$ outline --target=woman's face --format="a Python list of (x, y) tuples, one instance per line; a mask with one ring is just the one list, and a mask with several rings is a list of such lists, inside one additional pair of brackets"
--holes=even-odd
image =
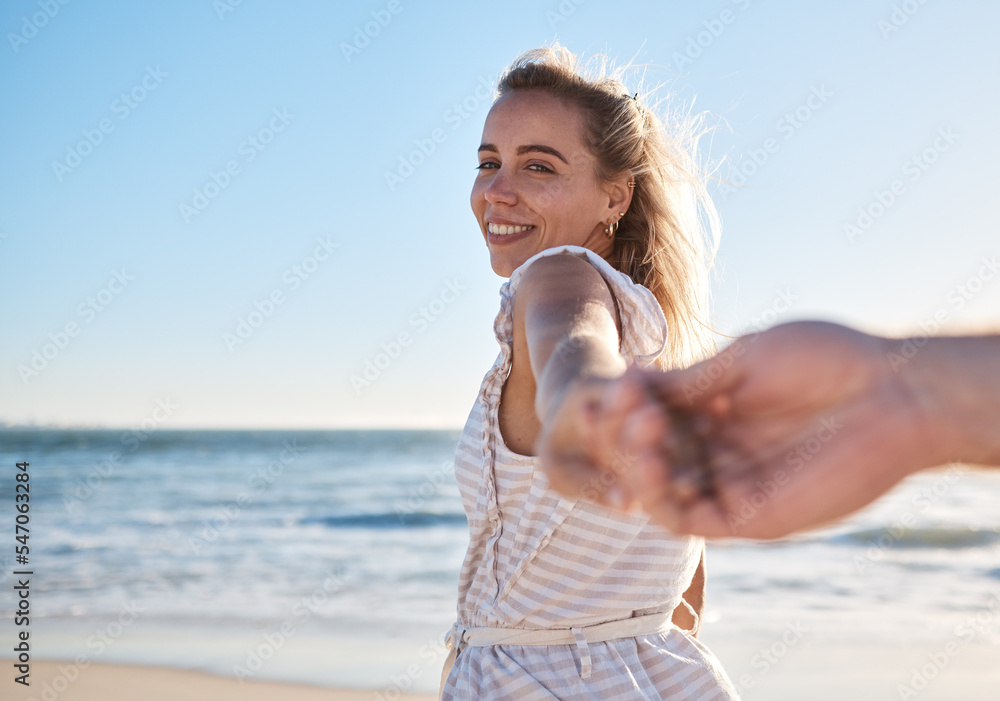
[(607, 221), (618, 218), (617, 211), (623, 211), (615, 189), (598, 181), (596, 174), (597, 161), (585, 144), (583, 118), (575, 107), (541, 90), (524, 90), (508, 93), (496, 102), (487, 117), (478, 153), (479, 165), (471, 196), (471, 205), (490, 252), (492, 268), (499, 275), (507, 277), (533, 254), (565, 243), (586, 247), (608, 259), (613, 251), (612, 241), (604, 233)]

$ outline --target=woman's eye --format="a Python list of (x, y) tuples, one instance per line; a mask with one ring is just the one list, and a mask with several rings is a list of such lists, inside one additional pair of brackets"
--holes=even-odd
[(480, 171), (494, 169), (499, 167), (497, 163), (491, 162), (482, 162), (475, 168)]
[(536, 172), (549, 173), (553, 173), (554, 171), (547, 167), (543, 165), (539, 164), (532, 164), (527, 167)]

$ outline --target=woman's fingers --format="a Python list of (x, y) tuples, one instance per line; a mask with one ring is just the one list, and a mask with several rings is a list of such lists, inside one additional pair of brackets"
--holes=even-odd
[(681, 524), (681, 510), (676, 500), (673, 487), (661, 451), (648, 450), (636, 456), (634, 465), (629, 476), (630, 484), (642, 509), (648, 513), (653, 521), (675, 531)]
[[(558, 420), (546, 430), (538, 451), (548, 471), (550, 487), (571, 498), (584, 498), (619, 510), (647, 509), (655, 521), (674, 529), (683, 529), (687, 512), (713, 495), (715, 482), (710, 457), (712, 444), (710, 435), (720, 414), (728, 413), (729, 397), (724, 393), (704, 394), (699, 409), (692, 409), (683, 402), (665, 401), (661, 392), (663, 375), (630, 368), (625, 375), (600, 387), (581, 388), (565, 398)], [(686, 386), (681, 377), (680, 392)]]
[(574, 453), (560, 450), (546, 440), (542, 440), (539, 445), (539, 457), (545, 466), (550, 487), (568, 498), (592, 498), (595, 493), (591, 485), (598, 473), (590, 462), (582, 459)]
[(639, 377), (631, 368), (624, 376), (608, 383), (602, 392), (596, 412), (592, 416), (595, 422), (589, 429), (595, 448), (593, 455), (595, 462), (606, 469), (614, 470), (617, 463), (621, 462), (625, 453), (622, 438), (622, 432), (626, 422), (633, 412), (643, 405), (648, 399)]
[[(617, 483), (618, 477), (611, 469), (610, 461), (598, 458), (608, 450), (601, 443), (597, 417), (599, 397), (603, 387), (578, 387), (567, 394), (551, 424), (544, 429), (538, 444), (538, 453), (548, 475), (550, 487), (570, 498), (582, 498), (597, 502), (604, 502), (606, 491)], [(627, 501), (627, 497), (618, 497), (623, 501)]]

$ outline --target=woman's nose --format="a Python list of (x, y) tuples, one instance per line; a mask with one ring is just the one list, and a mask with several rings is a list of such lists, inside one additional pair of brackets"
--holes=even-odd
[(517, 200), (515, 184), (508, 170), (502, 167), (495, 171), (485, 192), (486, 199), (492, 204), (515, 204)]

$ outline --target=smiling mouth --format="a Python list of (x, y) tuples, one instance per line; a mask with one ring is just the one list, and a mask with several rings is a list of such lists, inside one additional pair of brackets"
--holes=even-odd
[(520, 225), (501, 225), (490, 222), (487, 225), (487, 230), (489, 234), (504, 236), (524, 232), (535, 227), (531, 225), (524, 226)]

